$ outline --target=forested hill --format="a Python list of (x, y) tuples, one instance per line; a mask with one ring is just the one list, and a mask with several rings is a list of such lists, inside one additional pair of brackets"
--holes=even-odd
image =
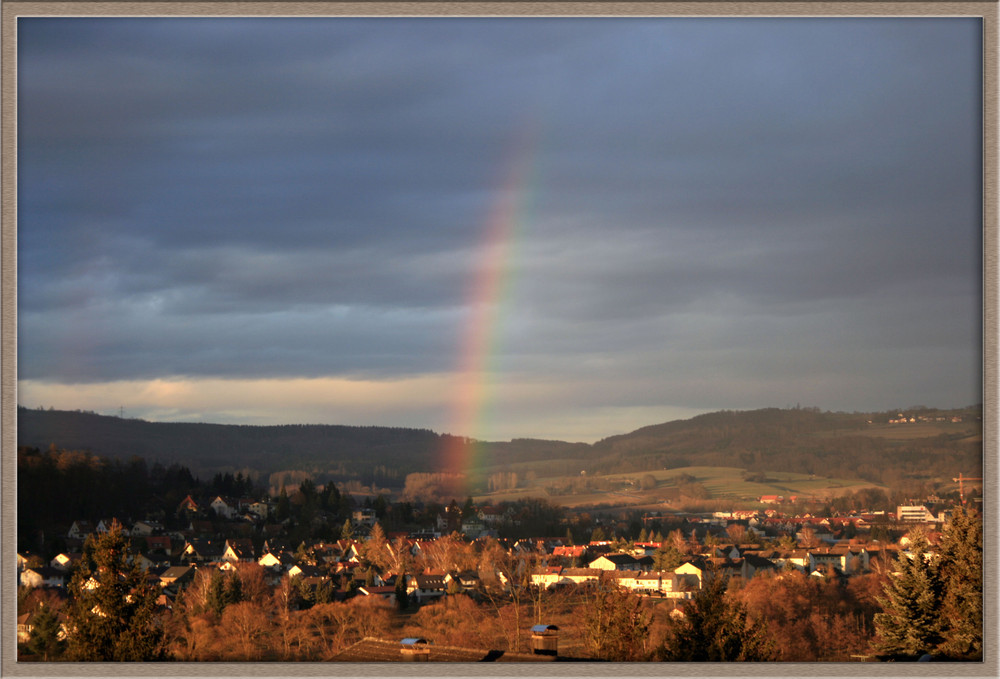
[(126, 459), (135, 456), (165, 464), (178, 463), (205, 477), (218, 471), (249, 469), (265, 472), (293, 469), (315, 469), (320, 462), (324, 472), (334, 470), (346, 476), (368, 471), (375, 465), (396, 468), (402, 473), (431, 470), (446, 437), (428, 430), (371, 426), (305, 425), (254, 426), (199, 423), (161, 423), (99, 415), (85, 412), (25, 409), (18, 407), (18, 445), (46, 449), (86, 450), (103, 457)]
[(859, 478), (878, 483), (895, 484), (904, 479), (927, 478), (947, 478), (982, 470), (982, 410), (979, 405), (956, 410), (943, 410), (921, 407), (877, 413), (829, 413), (814, 408), (766, 409), (751, 411), (722, 411), (643, 428), (629, 434), (607, 438), (594, 444), (595, 472), (603, 472), (699, 466), (732, 466), (754, 471), (786, 471), (844, 478)]
[[(906, 478), (949, 478), (962, 473), (970, 475), (982, 468), (982, 428), (980, 406), (956, 410), (938, 410), (920, 407), (904, 411), (908, 423), (892, 423), (901, 413), (830, 413), (811, 408), (723, 411), (647, 427), (589, 444), (523, 439), (482, 445), (499, 470), (506, 464), (551, 461), (555, 470), (560, 460), (572, 460), (574, 469), (586, 468), (590, 473), (611, 473), (692, 466), (727, 466), (762, 472), (780, 470), (890, 483)], [(439, 471), (440, 454), (449, 436), (422, 429), (320, 425), (252, 426), (191, 423), (158, 423), (86, 413), (18, 408), (18, 445), (46, 449), (88, 450), (100, 456), (122, 459), (138, 456), (152, 462), (179, 463), (202, 475), (247, 469), (265, 473), (297, 469), (330, 476), (370, 478), (373, 472), (385, 482), (401, 482), (407, 473)]]

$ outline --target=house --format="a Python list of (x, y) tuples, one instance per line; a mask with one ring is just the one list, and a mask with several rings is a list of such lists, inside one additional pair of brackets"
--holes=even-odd
[(587, 547), (582, 545), (575, 546), (558, 546), (553, 549), (552, 555), (561, 557), (574, 559), (581, 558), (586, 554)]
[(24, 550), (17, 552), (16, 560), (17, 572), (19, 573), (26, 568), (33, 562), (39, 562), (41, 558), (36, 556), (31, 552), (27, 550)]
[(460, 527), (460, 531), (464, 534), (473, 538), (478, 537), (486, 530), (485, 524), (477, 517), (470, 517), (470, 518), (463, 520)]
[(704, 559), (698, 558), (686, 562), (677, 567), (674, 571), (679, 585), (696, 590), (701, 590), (705, 582), (711, 580), (713, 575), (709, 566)]
[(561, 576), (558, 584), (562, 585), (567, 584), (577, 585), (586, 584), (596, 584), (599, 580), (602, 573), (607, 572), (601, 569), (591, 568), (563, 568), (561, 572)]
[(168, 568), (159, 574), (160, 586), (165, 587), (173, 585), (179, 586), (184, 585), (193, 581), (195, 573), (195, 569), (189, 566), (173, 566)]
[(549, 588), (553, 587), (559, 583), (563, 567), (559, 566), (541, 568), (530, 575), (532, 585), (540, 587)]
[(32, 588), (45, 587), (65, 587), (66, 583), (66, 572), (61, 570), (46, 566), (41, 567), (27, 568), (21, 572), (19, 580), (21, 585)]
[(271, 515), (271, 506), (268, 502), (258, 501), (259, 502), (254, 502), (248, 505), (247, 510), (249, 513), (261, 520), (266, 520)]
[(280, 552), (268, 552), (262, 555), (256, 562), (263, 567), (276, 572), (283, 572), (295, 565), (295, 559), (294, 555), (286, 551)]
[(302, 578), (321, 577), (325, 574), (318, 566), (294, 564), (288, 571), (288, 575), (293, 578), (297, 577)]
[(229, 519), (235, 518), (238, 514), (238, 503), (234, 499), (219, 495), (214, 498), (209, 505), (216, 515), (222, 518)]
[(134, 557), (133, 562), (137, 564), (141, 570), (146, 571), (169, 565), (169, 561), (161, 561), (155, 560), (144, 554), (139, 554)]
[(447, 591), (447, 585), (444, 579), (444, 575), (436, 575), (423, 574), (419, 575), (411, 575), (407, 576), (407, 594), (419, 603), (423, 603), (424, 601), (437, 598), (445, 595)]
[(592, 568), (611, 571), (623, 571), (630, 570), (637, 571), (641, 569), (640, 561), (629, 554), (615, 553), (613, 554), (605, 554), (595, 559), (588, 564), (588, 568)]
[(50, 561), (50, 567), (51, 567), (64, 572), (68, 572), (82, 560), (83, 555), (79, 553), (60, 553)]
[(164, 532), (163, 531), (163, 526), (157, 522), (153, 521), (136, 521), (130, 530), (130, 535), (133, 537), (147, 537)]
[(378, 596), (394, 604), (396, 598), (395, 587), (390, 585), (376, 586), (371, 586), (363, 585), (358, 588), (358, 593), (365, 596)]
[(177, 508), (177, 514), (187, 514), (191, 515), (199, 513), (200, 509), (198, 505), (189, 494), (183, 499)]
[(249, 538), (240, 538), (236, 539), (227, 539), (224, 551), (221, 558), (226, 561), (235, 562), (251, 562), (255, 560), (252, 542)]
[(81, 540), (85, 539), (94, 532), (94, 527), (89, 521), (83, 520), (78, 520), (73, 522), (67, 534), (68, 538)]
[(30, 639), (33, 628), (32, 621), (35, 615), (32, 611), (18, 616), (17, 619), (17, 641), (19, 644), (23, 643), (27, 643)]
[(373, 527), (376, 521), (376, 515), (374, 509), (370, 508), (363, 508), (352, 511), (352, 524), (356, 526), (362, 526)]
[(270, 537), (265, 539), (262, 546), (262, 552), (265, 554), (270, 553), (289, 552), (293, 551), (290, 547), (285, 539), (280, 537)]
[(122, 523), (115, 518), (111, 518), (109, 519), (100, 519), (95, 528), (95, 532), (101, 535), (111, 532), (116, 529), (124, 531)]
[(779, 568), (783, 568), (789, 565), (806, 572), (810, 571), (814, 568), (809, 550), (803, 549), (795, 549), (795, 550), (780, 552), (771, 557), (771, 561)]
[(504, 519), (504, 516), (498, 510), (493, 507), (484, 507), (479, 509), (478, 516), (479, 520), (485, 525), (489, 527), (495, 527), (501, 523)]
[(146, 547), (148, 552), (155, 553), (169, 554), (172, 549), (172, 542), (170, 537), (165, 535), (150, 535), (145, 538)]
[(755, 553), (746, 552), (743, 557), (746, 567), (747, 577), (753, 578), (757, 573), (770, 572), (777, 570), (777, 565), (770, 559)]
[[(37, 609), (28, 612), (17, 617), (17, 643), (27, 643), (30, 639), (34, 626), (35, 618), (46, 604), (42, 602)], [(63, 621), (65, 615), (60, 611), (56, 611), (57, 618), (60, 622), (59, 630), (56, 635), (57, 639), (61, 641), (66, 639), (66, 627)]]
[(448, 573), (444, 579), (447, 586), (454, 580), (465, 591), (474, 590), (479, 588), (481, 584), (480, 578), (477, 572), (471, 571), (462, 571), (453, 575)]
[(686, 586), (683, 578), (672, 572), (649, 571), (638, 575), (635, 579), (636, 592), (643, 594), (651, 595), (653, 594), (667, 598), (675, 598), (688, 599), (693, 597), (690, 586)]
[(225, 550), (225, 545), (217, 541), (206, 539), (193, 539), (188, 541), (181, 555), (183, 558), (193, 562), (201, 563), (220, 560)]
[(642, 572), (636, 570), (622, 570), (620, 571), (611, 571), (605, 574), (606, 578), (617, 586), (632, 591), (637, 590), (639, 585), (638, 580)]

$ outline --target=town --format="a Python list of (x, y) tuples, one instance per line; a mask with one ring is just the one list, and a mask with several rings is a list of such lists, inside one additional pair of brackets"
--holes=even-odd
[[(127, 565), (155, 595), (151, 624), (160, 634), (162, 660), (484, 660), (628, 660), (679, 659), (669, 643), (700, 596), (720, 590), (735, 609), (767, 624), (767, 649), (760, 659), (807, 661), (866, 661), (893, 655), (873, 646), (888, 581), (898, 575), (903, 564), (955, 549), (949, 531), (957, 512), (963, 525), (979, 519), (961, 503), (942, 501), (897, 506), (895, 510), (797, 513), (793, 498), (763, 496), (749, 509), (711, 512), (571, 513), (540, 500), (486, 504), (390, 502), (381, 496), (359, 500), (333, 486), (316, 486), (308, 481), (276, 498), (212, 494), (186, 495), (176, 507), (144, 517), (76, 517), (52, 544), (63, 547), (53, 554), (20, 549), (17, 560), (19, 660), (62, 659), (72, 636), (68, 620), (75, 593), (95, 589), (87, 550), (110, 537), (130, 546)], [(594, 620), (595, 602), (614, 594), (631, 612), (620, 619)], [(558, 537), (538, 533), (559, 526)]]

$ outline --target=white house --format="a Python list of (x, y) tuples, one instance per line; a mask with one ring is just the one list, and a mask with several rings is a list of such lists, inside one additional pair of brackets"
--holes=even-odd
[(630, 554), (617, 553), (615, 554), (605, 554), (595, 559), (588, 564), (588, 568), (593, 568), (612, 571), (620, 571), (631, 570), (636, 571), (641, 570), (640, 562)]
[(215, 497), (210, 504), (210, 508), (215, 511), (216, 515), (228, 519), (234, 519), (238, 514), (238, 505), (236, 501), (229, 498), (224, 497), (220, 495)]
[(66, 583), (66, 572), (50, 567), (25, 568), (20, 575), (20, 584), (24, 586), (33, 588), (42, 587), (65, 587)]

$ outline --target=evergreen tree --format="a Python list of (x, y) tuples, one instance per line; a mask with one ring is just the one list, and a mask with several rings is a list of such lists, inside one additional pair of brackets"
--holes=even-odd
[(938, 651), (949, 658), (959, 659), (981, 660), (983, 651), (983, 606), (982, 602), (983, 532), (980, 517), (962, 507), (956, 512), (944, 533), (940, 545), (940, 577), (943, 588), (942, 606), (943, 642)]
[(65, 642), (60, 639), (61, 624), (56, 613), (48, 606), (43, 603), (31, 621), (32, 629), (27, 645), (28, 651), (41, 657), (43, 661), (50, 661), (58, 658), (63, 652), (65, 648)]
[(660, 547), (655, 550), (653, 557), (653, 569), (657, 571), (672, 571), (681, 565), (681, 556), (676, 547), (665, 542), (661, 542)]
[(143, 661), (164, 659), (163, 634), (154, 617), (155, 609), (160, 592), (146, 581), (145, 574), (134, 560), (130, 565), (130, 543), (116, 521), (108, 533), (89, 536), (84, 546), (84, 556), (79, 567), (72, 577), (69, 588), (71, 599), (67, 612), (68, 652), (70, 659), (80, 661)]
[(341, 539), (346, 540), (352, 540), (354, 536), (353, 531), (353, 527), (350, 519), (349, 518), (344, 521), (344, 523), (341, 529)]
[(877, 638), (874, 647), (879, 653), (893, 657), (913, 658), (934, 652), (943, 639), (941, 635), (942, 622), (941, 615), (942, 588), (937, 565), (926, 553), (928, 542), (921, 533), (912, 534), (909, 554), (901, 553), (895, 564), (896, 572), (892, 574), (886, 582), (883, 590), (884, 596), (876, 599), (883, 610), (874, 617)]
[(242, 579), (235, 573), (230, 573), (225, 580), (225, 584), (222, 595), (222, 600), (225, 606), (239, 603), (244, 600), (242, 588)]
[(395, 583), (395, 597), (397, 609), (401, 611), (406, 610), (409, 606), (409, 596), (407, 592), (406, 581), (406, 576), (405, 572), (400, 572), (397, 576)]
[(285, 485), (282, 484), (275, 509), (275, 517), (278, 522), (282, 522), (290, 517), (290, 502)]
[(716, 576), (707, 582), (693, 598), (684, 603), (682, 620), (671, 619), (668, 636), (658, 653), (659, 658), (670, 661), (719, 662), (757, 662), (775, 660), (775, 651), (763, 620), (751, 620), (744, 604), (730, 601), (727, 596), (727, 578)]
[(206, 596), (205, 605), (206, 609), (211, 611), (220, 618), (226, 605), (226, 586), (224, 574), (220, 571), (214, 570), (211, 577), (211, 581)]

